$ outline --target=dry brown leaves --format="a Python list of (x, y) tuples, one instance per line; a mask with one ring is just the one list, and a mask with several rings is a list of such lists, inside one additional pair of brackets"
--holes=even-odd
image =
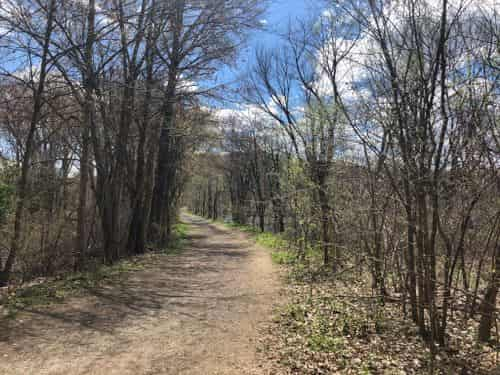
[(498, 348), (477, 344), (475, 337), (477, 323), (471, 320), (464, 320), (457, 317), (450, 318), (449, 329), (449, 348), (440, 350), (432, 365), (430, 351), (418, 333), (411, 320), (405, 318), (400, 303), (389, 303), (381, 304), (379, 299), (370, 295), (371, 291), (367, 283), (357, 281), (355, 275), (348, 275), (342, 280), (333, 281), (327, 277), (313, 283), (300, 281), (292, 277), (288, 278), (286, 289), (288, 304), (277, 309), (274, 322), (267, 330), (261, 344), (263, 353), (276, 364), (279, 372), (294, 374), (428, 374), (434, 366), (434, 374), (500, 374)]

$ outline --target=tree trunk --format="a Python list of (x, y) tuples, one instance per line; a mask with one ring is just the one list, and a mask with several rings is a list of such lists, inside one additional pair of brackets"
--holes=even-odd
[[(154, 162), (150, 161), (153, 157), (146, 158), (146, 147), (147, 135), (150, 123), (150, 103), (152, 95), (153, 73), (152, 30), (149, 28), (146, 44), (146, 90), (143, 103), (142, 120), (139, 129), (139, 139), (137, 151), (137, 161), (135, 181), (135, 189), (134, 196), (132, 200), (132, 218), (129, 229), (128, 250), (134, 254), (141, 254), (145, 252), (146, 248), (146, 243), (147, 225), (149, 218), (149, 208), (148, 193), (151, 185), (152, 174), (148, 176), (148, 171), (152, 171)], [(154, 154), (154, 145), (149, 145), (150, 149), (150, 153)], [(156, 132), (152, 131), (151, 139), (155, 139)]]
[[(324, 265), (329, 264), (330, 260), (330, 251), (332, 243), (331, 237), (330, 218), (331, 210), (328, 201), (328, 196), (326, 192), (325, 179), (323, 176), (319, 181), (318, 186), (318, 192), (319, 202), (321, 213), (321, 244), (323, 255), (323, 261)], [(336, 270), (338, 265), (337, 263), (338, 259), (334, 259), (333, 269)]]
[(84, 64), (85, 64), (84, 80), (85, 100), (83, 108), (82, 134), (82, 145), (80, 161), (80, 172), (79, 201), (77, 215), (77, 232), (75, 248), (76, 257), (74, 268), (79, 269), (81, 268), (87, 247), (87, 236), (86, 225), (87, 207), (88, 191), (90, 168), (89, 169), (90, 147), (89, 131), (92, 126), (94, 110), (94, 104), (93, 100), (95, 79), (94, 78), (94, 70), (92, 64), (93, 47), (95, 39), (95, 0), (89, 0), (88, 5), (87, 28), (87, 38), (85, 48)]
[(168, 190), (168, 178), (170, 165), (169, 164), (171, 133), (175, 125), (175, 97), (176, 73), (171, 72), (167, 89), (163, 121), (160, 133), (157, 167), (155, 180), (151, 218), (153, 240), (162, 246), (165, 245), (166, 237), (167, 213), (168, 204), (167, 200)]
[(53, 23), (55, 11), (55, 0), (51, 0), (48, 7), (48, 11), (47, 20), (43, 43), (38, 84), (33, 94), (34, 101), (29, 130), (26, 141), (26, 147), (21, 168), (21, 175), (18, 182), (17, 198), (14, 222), (14, 232), (11, 243), (11, 248), (6, 260), (3, 270), (0, 273), (0, 286), (5, 286), (9, 282), (13, 266), (17, 255), (22, 246), (23, 222), (27, 196), (29, 175), (31, 164), (31, 159), (35, 149), (35, 141), (36, 129), (41, 117), (43, 105), (43, 96), (48, 68), (49, 49), (51, 36), (53, 29)]
[(491, 329), (495, 319), (496, 303), (500, 281), (500, 244), (497, 243), (494, 259), (494, 269), (483, 300), (479, 308), (479, 312), (481, 316), (478, 332), (478, 337), (480, 341), (486, 342), (490, 340), (491, 336)]

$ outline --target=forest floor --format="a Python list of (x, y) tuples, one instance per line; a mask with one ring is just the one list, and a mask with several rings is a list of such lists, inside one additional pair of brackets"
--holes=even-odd
[(87, 290), (81, 295), (47, 306), (31, 306), (20, 310), (14, 318), (0, 318), (0, 375), (17, 374), (107, 374), (257, 374), (276, 373), (258, 352), (260, 327), (270, 320), (280, 289), (279, 273), (272, 263), (269, 252), (257, 246), (248, 235), (184, 214), (183, 221), (189, 224), (189, 242), (183, 251), (168, 255), (152, 255), (143, 257), (140, 267), (117, 280), (109, 281)]

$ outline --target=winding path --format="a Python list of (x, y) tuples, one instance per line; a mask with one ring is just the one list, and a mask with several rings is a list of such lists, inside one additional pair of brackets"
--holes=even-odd
[(91, 291), (84, 297), (74, 298), (63, 304), (24, 312), (0, 332), (0, 374), (37, 374), (95, 374), (118, 375), (135, 374), (263, 374), (274, 373), (257, 354), (259, 325), (270, 319), (273, 304), (278, 296), (279, 282), (268, 252), (258, 247), (243, 233), (229, 230), (195, 217), (184, 215), (183, 220), (190, 224), (190, 245), (178, 255), (151, 257), (143, 270), (132, 272), (120, 282)]

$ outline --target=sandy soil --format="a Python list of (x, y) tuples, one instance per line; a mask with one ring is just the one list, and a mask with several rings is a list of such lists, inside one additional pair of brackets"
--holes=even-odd
[(84, 297), (72, 299), (63, 304), (24, 312), (0, 331), (0, 374), (65, 374), (120, 374), (265, 374), (274, 373), (257, 352), (260, 325), (270, 319), (273, 305), (279, 294), (279, 281), (268, 252), (256, 246), (244, 234), (228, 230), (194, 217), (187, 216), (183, 219), (191, 224), (189, 247), (178, 255), (154, 257), (144, 270), (132, 272), (119, 283), (94, 290)]

